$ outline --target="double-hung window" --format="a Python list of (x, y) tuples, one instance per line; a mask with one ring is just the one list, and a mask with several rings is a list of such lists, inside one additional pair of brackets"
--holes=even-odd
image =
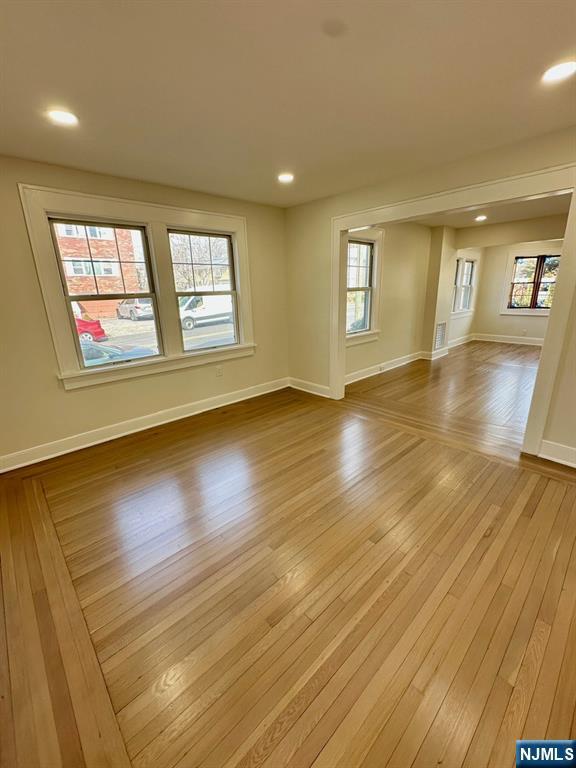
[(519, 256), (514, 259), (512, 278), (508, 296), (507, 310), (549, 310), (552, 304), (560, 261), (560, 255), (539, 255), (537, 256)]
[(347, 292), (346, 315), (346, 331), (347, 335), (369, 331), (371, 327), (373, 280), (374, 243), (369, 242), (349, 240), (347, 255)]
[[(154, 284), (151, 272), (145, 233), (142, 228), (122, 226), (100, 226), (50, 219), (67, 307), (81, 363), (85, 367), (121, 363), (144, 357), (158, 356), (162, 350), (158, 324)], [(131, 303), (147, 308), (137, 319), (142, 320), (135, 328), (130, 321), (130, 314), (123, 309)], [(110, 347), (98, 347), (103, 341)]]
[(169, 236), (174, 282), (178, 304), (183, 346), (185, 352), (234, 344), (238, 342), (235, 275), (231, 236), (226, 235), (177, 231), (170, 231)]
[(473, 305), (473, 293), (475, 273), (475, 261), (469, 259), (457, 258), (456, 265), (454, 287), (453, 303), (452, 312), (465, 312), (471, 310)]
[(252, 320), (246, 218), (239, 216), (23, 185), (19, 187), (59, 370), (58, 376), (67, 390), (254, 355), (255, 351)]

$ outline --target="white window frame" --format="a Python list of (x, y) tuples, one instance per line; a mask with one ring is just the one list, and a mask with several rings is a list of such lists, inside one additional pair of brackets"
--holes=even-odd
[[(188, 367), (208, 364), (255, 354), (246, 223), (245, 217), (133, 201), (20, 184), (19, 190), (59, 367), (58, 375), (66, 390)], [(63, 291), (58, 263), (50, 228), (49, 218), (66, 218), (115, 225), (136, 225), (144, 228), (150, 251), (150, 265), (155, 283), (158, 312), (157, 322), (163, 341), (163, 354), (150, 359), (131, 361), (119, 366), (84, 368), (80, 364)], [(238, 344), (184, 353), (168, 237), (169, 229), (178, 229), (230, 235), (232, 242), (238, 309)]]
[[(470, 256), (458, 256), (456, 259), (456, 269), (452, 300), (452, 308), (451, 312), (452, 316), (464, 316), (474, 314), (476, 291), (476, 285), (478, 269), (478, 260)], [(473, 263), (472, 272), (472, 279), (470, 285), (470, 303), (468, 307), (455, 309), (454, 307), (460, 305), (460, 298), (465, 287), (463, 282), (464, 270), (464, 266), (467, 261)]]
[(384, 231), (374, 228), (368, 233), (349, 233), (348, 240), (359, 242), (364, 242), (373, 246), (372, 259), (372, 266), (370, 320), (369, 330), (346, 333), (346, 347), (377, 341), (380, 337), (381, 297), (381, 265), (383, 249)]
[(516, 258), (521, 256), (534, 257), (542, 254), (548, 251), (552, 254), (562, 254), (563, 239), (554, 240), (531, 242), (513, 245), (509, 248), (506, 266), (506, 271), (501, 296), (500, 315), (525, 316), (548, 317), (550, 313), (550, 309), (515, 308), (509, 308), (508, 304), (513, 277)]

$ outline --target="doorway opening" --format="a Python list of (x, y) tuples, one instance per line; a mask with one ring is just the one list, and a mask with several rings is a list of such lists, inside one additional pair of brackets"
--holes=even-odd
[[(340, 252), (346, 256), (340, 271), (345, 282), (345, 313), (337, 336), (343, 359), (341, 384), (331, 396), (345, 396), (357, 406), (394, 422), (458, 443), (516, 460), (523, 451), (538, 454), (542, 435), (542, 399), (547, 377), (538, 376), (543, 347), (558, 351), (563, 340), (571, 300), (573, 269), (563, 268), (567, 222), (572, 201), (570, 188), (546, 194), (488, 202), (480, 206), (436, 210), (418, 215), (379, 219), (373, 210), (372, 222), (338, 231)], [(549, 329), (552, 314), (558, 315), (551, 343)], [(540, 385), (540, 401), (535, 405), (533, 394)]]

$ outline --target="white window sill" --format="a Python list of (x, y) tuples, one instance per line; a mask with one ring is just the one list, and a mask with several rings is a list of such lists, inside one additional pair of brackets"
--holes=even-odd
[(378, 340), (379, 336), (379, 330), (371, 330), (346, 335), (346, 346), (354, 346), (360, 344), (371, 342)]
[(549, 316), (550, 310), (548, 309), (504, 309), (500, 311), (500, 315), (530, 316), (545, 317)]
[(470, 310), (465, 310), (455, 311), (451, 312), (451, 316), (454, 317), (463, 317), (470, 316), (474, 314), (474, 309), (468, 309)]
[(192, 352), (170, 357), (161, 357), (112, 366), (94, 368), (62, 373), (59, 377), (65, 389), (70, 390), (102, 384), (114, 381), (138, 377), (195, 366), (205, 365), (231, 359), (254, 355), (256, 344), (241, 344), (204, 351)]

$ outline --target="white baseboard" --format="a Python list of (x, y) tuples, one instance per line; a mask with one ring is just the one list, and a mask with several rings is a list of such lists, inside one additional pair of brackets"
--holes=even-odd
[(414, 361), (420, 359), (422, 353), (417, 352), (411, 354), (390, 360), (367, 368), (352, 372), (346, 375), (344, 383), (349, 384), (358, 381), (404, 365)]
[(288, 379), (288, 386), (298, 390), (324, 397), (330, 398), (330, 390), (329, 386), (303, 380), (292, 377)]
[(103, 427), (5, 455), (0, 457), (0, 473), (5, 472), (117, 438), (227, 405), (279, 390), (293, 385), (291, 380), (287, 377), (280, 379), (168, 409)]
[(515, 336), (484, 334), (472, 334), (470, 340), (486, 341), (503, 343), (518, 344), (542, 346), (543, 342), (542, 338), (535, 337)]
[(459, 337), (448, 342), (448, 347), (451, 348), (464, 344), (474, 340), (474, 336), (471, 334), (467, 334), (467, 335)]
[(540, 451), (537, 455), (541, 458), (546, 459), (572, 467), (576, 468), (576, 447), (569, 446), (550, 441), (542, 440)]
[(442, 348), (431, 352), (427, 351), (423, 351), (419, 353), (420, 359), (431, 360), (433, 361), (443, 357), (449, 354), (449, 350), (447, 346)]

